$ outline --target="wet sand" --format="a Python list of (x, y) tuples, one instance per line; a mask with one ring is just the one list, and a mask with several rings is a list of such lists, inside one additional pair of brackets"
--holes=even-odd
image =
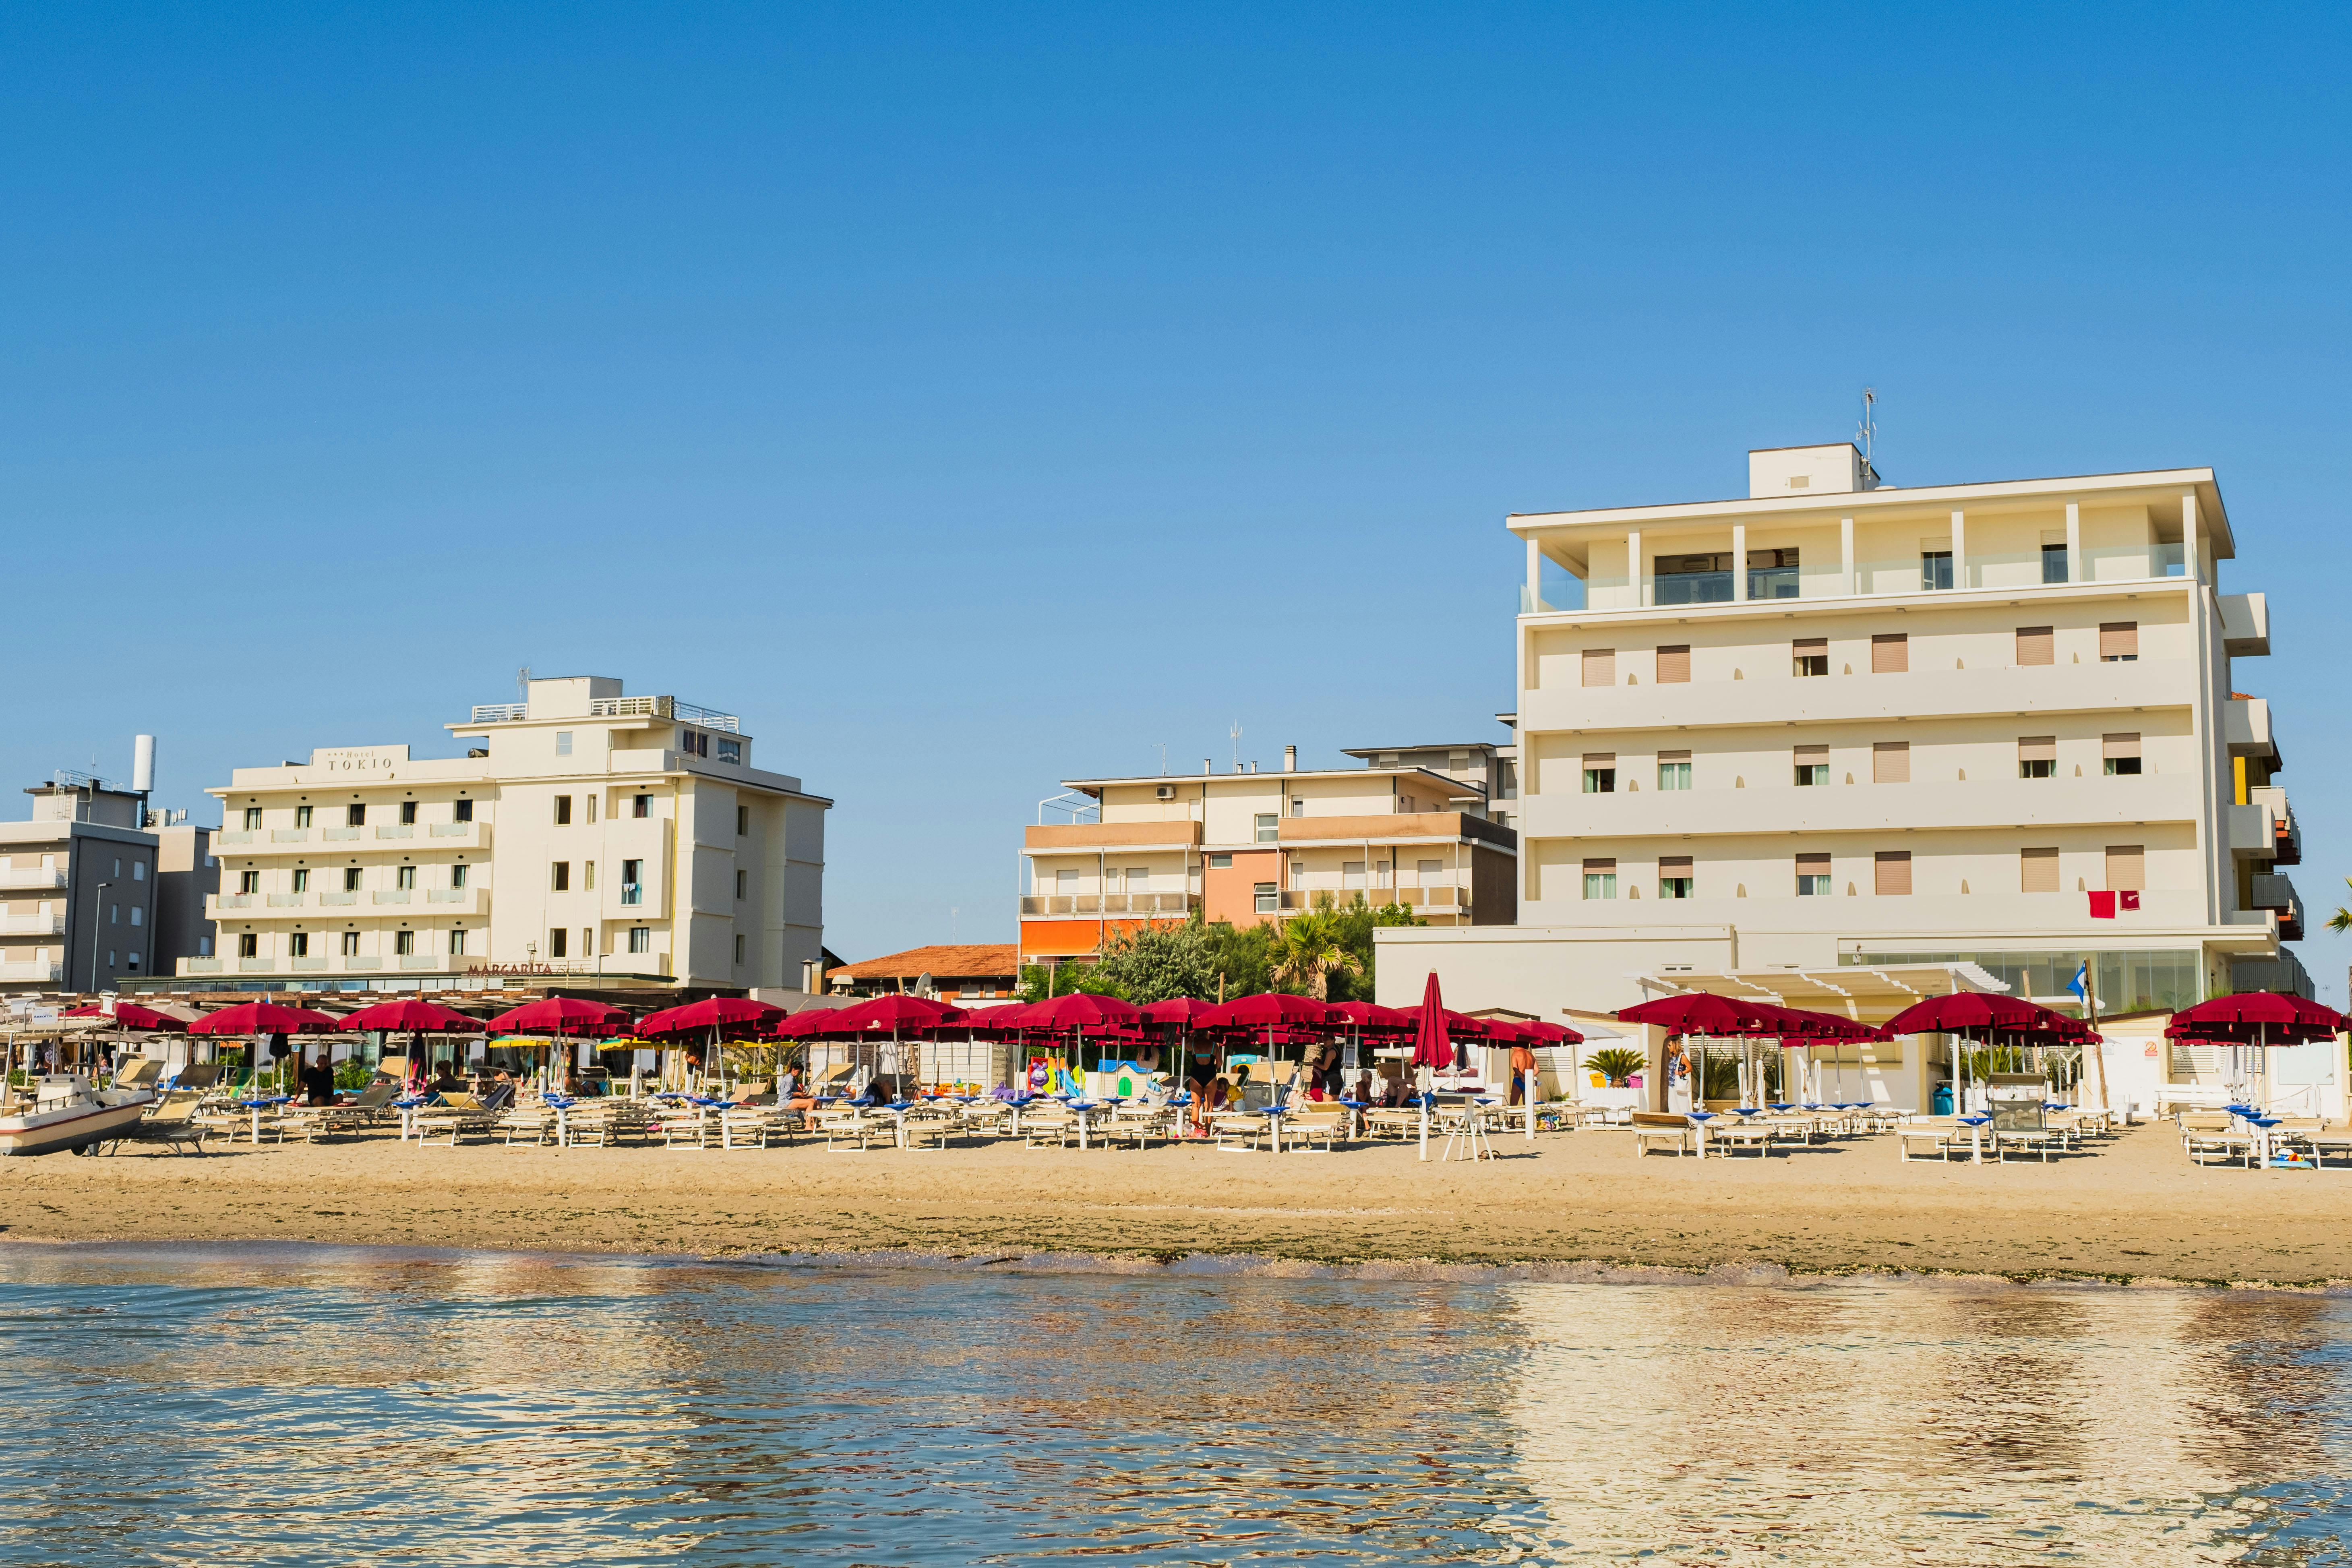
[(903, 1250), (953, 1257), (1070, 1252), (1151, 1258), (1231, 1253), (1310, 1263), (1575, 1263), (1733, 1274), (1763, 1266), (1820, 1275), (1871, 1270), (2307, 1285), (2352, 1282), (2352, 1170), (2276, 1172), (2190, 1166), (2168, 1126), (2134, 1129), (2086, 1156), (2003, 1166), (1898, 1163), (1892, 1139), (1877, 1138), (1755, 1160), (1635, 1159), (1629, 1133), (1603, 1130), (1497, 1140), (1504, 1158), (1482, 1164), (1420, 1163), (1409, 1144), (1276, 1156), (1221, 1152), (1207, 1144), (1083, 1152), (1003, 1143), (931, 1151), (826, 1152), (820, 1143), (743, 1151), (414, 1145), (382, 1137), (316, 1146), (238, 1145), (198, 1159), (152, 1152), (0, 1160), (0, 1240), (254, 1240), (704, 1255)]

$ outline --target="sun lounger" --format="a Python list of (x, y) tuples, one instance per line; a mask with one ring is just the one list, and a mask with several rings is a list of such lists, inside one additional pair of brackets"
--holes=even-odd
[(1318, 1142), (1325, 1152), (1333, 1152), (1346, 1134), (1347, 1120), (1345, 1113), (1318, 1110), (1285, 1119), (1282, 1134), (1285, 1148), (1312, 1149)]
[(390, 1116), (389, 1102), (397, 1092), (399, 1085), (387, 1079), (372, 1084), (351, 1104), (289, 1109), (278, 1123), (281, 1142), (289, 1134), (299, 1134), (307, 1142), (317, 1142), (320, 1138), (340, 1132), (352, 1132), (385, 1121)]
[(1633, 1111), (1631, 1117), (1636, 1158), (1645, 1154), (1654, 1148), (1669, 1150), (1678, 1157), (1696, 1151), (1695, 1128), (1686, 1116), (1676, 1112)]
[(2053, 1150), (2063, 1152), (2068, 1146), (2069, 1133), (2064, 1128), (2046, 1126), (2039, 1129), (2014, 1129), (1995, 1132), (1991, 1139), (1997, 1163), (2007, 1163), (2013, 1151), (2038, 1154), (2042, 1163), (2047, 1163)]
[(443, 1091), (439, 1104), (420, 1109), (415, 1120), (416, 1139), (420, 1148), (435, 1135), (446, 1136), (453, 1148), (464, 1135), (474, 1134), (488, 1138), (498, 1123), (498, 1114), (474, 1094), (460, 1090)]
[(1801, 1122), (1785, 1122), (1761, 1118), (1751, 1119), (1718, 1116), (1709, 1121), (1694, 1141), (1702, 1153), (1713, 1152), (1727, 1158), (1741, 1150), (1750, 1150), (1761, 1157), (1769, 1157), (1773, 1142), (1794, 1136), (1800, 1141), (1809, 1141), (1810, 1128)]
[(195, 1116), (203, 1098), (203, 1089), (170, 1090), (137, 1121), (129, 1124), (100, 1146), (103, 1152), (116, 1152), (124, 1142), (161, 1144), (174, 1153), (203, 1153), (202, 1143), (213, 1129)]
[(1925, 1156), (1914, 1152), (1921, 1149), (1940, 1162), (1948, 1162), (1955, 1152), (1966, 1156), (1973, 1154), (1975, 1147), (1972, 1129), (1959, 1125), (1954, 1118), (1920, 1118), (1897, 1126), (1895, 1131), (1899, 1160), (1907, 1163)]

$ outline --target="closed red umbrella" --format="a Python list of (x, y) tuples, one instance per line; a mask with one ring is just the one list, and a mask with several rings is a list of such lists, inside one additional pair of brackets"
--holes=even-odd
[(419, 1032), (476, 1034), (485, 1031), (481, 1020), (419, 998), (406, 998), (375, 1005), (352, 1014), (340, 1020), (337, 1027), (350, 1031)]
[(656, 1011), (638, 1021), (638, 1032), (648, 1036), (745, 1025), (759, 1025), (783, 1016), (785, 1010), (774, 1005), (746, 998), (713, 996), (688, 1005)]
[(1417, 1012), (1412, 1066), (1433, 1069), (1451, 1066), (1454, 1053), (1450, 1030), (1452, 1017), (1443, 1006), (1439, 980), (1433, 970), (1428, 973), (1423, 1002)]
[(246, 1003), (216, 1010), (189, 1026), (191, 1033), (227, 1036), (265, 1034), (297, 1034), (331, 1031), (339, 1027), (338, 1020), (310, 1009), (289, 1007), (270, 1002)]
[(610, 1036), (626, 1028), (629, 1015), (619, 1006), (573, 997), (550, 996), (509, 1010), (489, 1020), (485, 1027), (493, 1033), (500, 1031)]

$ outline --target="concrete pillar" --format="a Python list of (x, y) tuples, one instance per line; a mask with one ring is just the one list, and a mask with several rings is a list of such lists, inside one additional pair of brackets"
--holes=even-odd
[(1967, 552), (1964, 510), (1955, 510), (1950, 513), (1953, 561), (1953, 585), (1955, 589), (1966, 589), (1969, 585), (1967, 564)]
[(2199, 512), (2196, 493), (2192, 490), (2182, 494), (2182, 522), (2185, 574), (2190, 581), (2201, 581), (2200, 558), (2198, 543)]
[(1639, 531), (1631, 531), (1628, 535), (1629, 581), (1632, 592), (1632, 601), (1634, 607), (1644, 607), (1647, 603), (1642, 534)]
[(1748, 591), (1746, 560), (1747, 556), (1747, 530), (1744, 523), (1735, 523), (1732, 532), (1732, 544), (1733, 597), (1735, 602), (1745, 602), (1748, 596)]
[(1858, 594), (1860, 590), (1856, 578), (1854, 521), (1849, 516), (1840, 519), (1841, 532), (1842, 571), (1845, 592), (1850, 595)]
[(1541, 581), (1540, 565), (1542, 557), (1539, 542), (1531, 538), (1527, 541), (1527, 575), (1525, 599), (1521, 613), (1536, 613), (1541, 606), (1540, 588)]
[(2090, 580), (2082, 554), (2079, 503), (2070, 501), (2065, 506), (2068, 583), (2079, 583)]

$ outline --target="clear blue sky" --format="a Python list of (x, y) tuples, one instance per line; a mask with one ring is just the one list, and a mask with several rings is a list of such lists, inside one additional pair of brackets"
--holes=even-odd
[[(1505, 512), (1739, 494), (1746, 448), (1844, 437), (1863, 383), (1882, 392), (1881, 468), (1901, 484), (2212, 464), (2244, 550), (2224, 584), (2271, 593), (2276, 656), (2241, 666), (2239, 685), (2272, 697), (2307, 843), (2298, 885), (2323, 914), (2351, 868), (2337, 604), (2347, 578), (2347, 20), (2326, 10), (1818, 9), (629, 7), (294, 8), (17, 7), (0, 19), (0, 284), (6, 289), (0, 476), (16, 643), (3, 758), (26, 784), (63, 764), (126, 773), (133, 731), (161, 735), (163, 796), (192, 805), (232, 767), (355, 742), (446, 745), (439, 724), (511, 692), (513, 669), (602, 673), (743, 714), (765, 762), (834, 796), (827, 940), (851, 958), (927, 941), (1010, 939), (1018, 829), (1060, 777), (1223, 758), (1238, 719), (1244, 756), (1498, 733), (1519, 555)], [(2318, 932), (2302, 951), (2337, 1002), (2352, 941)]]

